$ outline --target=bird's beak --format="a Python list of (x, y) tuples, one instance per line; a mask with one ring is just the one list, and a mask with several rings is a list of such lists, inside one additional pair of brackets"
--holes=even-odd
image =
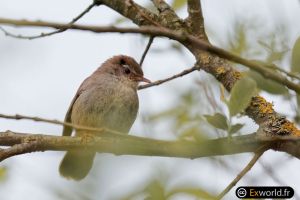
[(135, 77), (134, 75), (134, 80), (138, 82), (143, 82), (150, 83), (152, 82), (148, 79), (142, 76), (138, 75), (136, 75)]

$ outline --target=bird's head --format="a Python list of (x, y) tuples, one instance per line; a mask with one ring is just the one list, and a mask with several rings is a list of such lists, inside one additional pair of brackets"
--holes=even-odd
[(123, 81), (128, 82), (137, 86), (138, 83), (141, 82), (151, 83), (150, 79), (145, 78), (142, 70), (140, 65), (131, 57), (123, 55), (119, 55), (111, 58), (106, 61), (105, 62), (105, 63), (98, 69), (103, 72), (108, 73), (119, 78), (119, 79)]

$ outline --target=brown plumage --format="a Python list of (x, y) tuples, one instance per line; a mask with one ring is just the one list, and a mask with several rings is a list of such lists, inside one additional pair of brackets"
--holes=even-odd
[[(138, 82), (142, 81), (146, 82), (150, 82), (149, 80), (144, 78), (142, 69), (134, 59), (128, 56), (122, 55), (111, 57), (106, 61), (90, 76), (81, 84), (71, 103), (65, 117), (65, 122), (70, 122), (74, 124), (99, 128), (104, 127), (124, 133), (128, 133), (128, 132), (136, 118), (138, 110), (138, 101), (137, 90)], [(78, 151), (68, 151), (65, 156), (60, 165), (59, 170), (62, 176), (76, 180), (82, 180), (88, 173), (92, 166), (95, 153), (83, 150)], [(63, 136), (70, 136), (73, 130), (69, 127), (64, 127), (63, 132)], [(76, 136), (83, 136), (84, 132), (77, 131)]]

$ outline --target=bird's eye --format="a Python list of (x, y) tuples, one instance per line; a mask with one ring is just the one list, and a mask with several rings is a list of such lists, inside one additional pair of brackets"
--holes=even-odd
[(121, 65), (125, 65), (126, 63), (127, 62), (123, 59), (121, 59), (120, 62)]
[(131, 71), (130, 70), (127, 66), (125, 69), (125, 73), (128, 74), (130, 74)]

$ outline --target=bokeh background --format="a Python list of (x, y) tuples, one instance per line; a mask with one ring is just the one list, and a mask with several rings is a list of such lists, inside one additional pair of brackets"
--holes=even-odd
[[(251, 158), (253, 154), (246, 154), (196, 159), (187, 159), (132, 156), (116, 156), (109, 154), (101, 154), (97, 156), (94, 166), (89, 176), (81, 182), (68, 181), (59, 176), (58, 167), (64, 152), (48, 152), (34, 153), (13, 157), (0, 163), (0, 199), (6, 200), (27, 199), (35, 200), (40, 199), (48, 200), (55, 199), (107, 199), (111, 200), (124, 199), (144, 199), (151, 193), (153, 199), (164, 199), (161, 194), (168, 194), (171, 200), (187, 200), (198, 199), (207, 192), (217, 196), (235, 177)], [(0, 113), (9, 114), (21, 114), (46, 118), (63, 120), (70, 102), (81, 82), (89, 75), (105, 60), (113, 55), (122, 54), (129, 55), (139, 60), (147, 42), (147, 38), (138, 35), (122, 34), (96, 34), (79, 31), (69, 31), (49, 37), (33, 40), (22, 40), (10, 38), (0, 34)], [(213, 44), (241, 55), (249, 59), (258, 59), (276, 62), (288, 70), (290, 66), (291, 49), (300, 33), (300, 2), (296, 0), (283, 1), (279, 0), (202, 0), (202, 4), (207, 32)], [(201, 116), (205, 114), (212, 114), (217, 111), (228, 115), (228, 110), (220, 98), (220, 85), (209, 75), (203, 72), (194, 73), (159, 86), (139, 91), (140, 103), (139, 117), (129, 133), (133, 135), (169, 140), (226, 136), (226, 132), (218, 130), (209, 125)], [(0, 17), (19, 19), (54, 21), (67, 23), (88, 6), (89, 1), (54, 0), (50, 1), (26, 0), (0, 0)], [(275, 152), (267, 152), (248, 174), (237, 185), (287, 185), (293, 187), (299, 197), (300, 193), (299, 178), (300, 162), (283, 153)], [(176, 43), (164, 38), (157, 38), (145, 60), (143, 68), (146, 77), (153, 81), (164, 78), (179, 72), (193, 65), (194, 59), (192, 55)], [(10, 130), (27, 133), (38, 133), (60, 135), (63, 128), (51, 124), (0, 119), (0, 131)], [(78, 22), (79, 24), (133, 26), (129, 21), (124, 20), (115, 12), (104, 6), (94, 8)], [(287, 95), (277, 94), (262, 91), (262, 95), (269, 101), (274, 103), (275, 110), (293, 120), (296, 114), (294, 99)], [(237, 134), (253, 133), (257, 127), (248, 117), (237, 117), (233, 121), (246, 124)], [(4, 27), (9, 31), (26, 35), (34, 35), (51, 30), (49, 29)], [(187, 16), (184, 1), (176, 1), (175, 7), (182, 18)], [(235, 187), (224, 199), (235, 199)], [(142, 5), (149, 6), (151, 1), (136, 1)], [(271, 57), (275, 51), (277, 57)]]

